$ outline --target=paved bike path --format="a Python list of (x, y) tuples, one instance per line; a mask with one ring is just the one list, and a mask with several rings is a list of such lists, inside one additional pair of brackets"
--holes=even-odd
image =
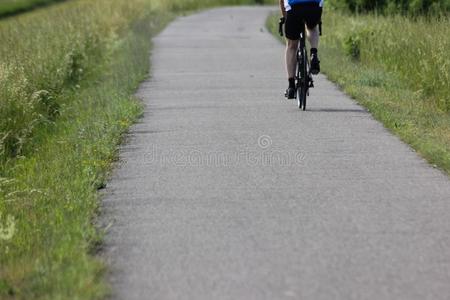
[(450, 180), (439, 171), (433, 168), (379, 124), (363, 109), (323, 77), (319, 76), (305, 112), (299, 111), (294, 104), (283, 99), (281, 94), (285, 87), (282, 46), (263, 27), (270, 7), (243, 7), (214, 9), (176, 20), (154, 40), (151, 78), (142, 85), (138, 93), (145, 103), (145, 115), (131, 130), (126, 143), (121, 149), (120, 164), (107, 188), (104, 203), (105, 218), (112, 222), (106, 240), (106, 256), (112, 267), (113, 299), (256, 299), (376, 299), (450, 299)]

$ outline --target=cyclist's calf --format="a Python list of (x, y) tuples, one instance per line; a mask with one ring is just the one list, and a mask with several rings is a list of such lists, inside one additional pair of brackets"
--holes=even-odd
[(307, 28), (306, 30), (306, 34), (311, 47), (312, 48), (316, 48), (317, 50), (319, 43), (319, 38), (320, 34), (319, 25), (318, 25), (314, 27), (310, 29), (311, 28)]
[(299, 40), (293, 40), (287, 39), (287, 47), (288, 49), (296, 52), (298, 48), (298, 46)]
[(287, 68), (288, 78), (293, 78), (295, 77), (296, 65), (297, 60), (296, 56), (298, 48), (299, 40), (293, 40), (287, 39), (286, 56), (286, 64)]

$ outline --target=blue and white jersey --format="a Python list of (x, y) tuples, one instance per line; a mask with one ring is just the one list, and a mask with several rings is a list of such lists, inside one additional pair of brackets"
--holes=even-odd
[(302, 3), (318, 3), (320, 7), (323, 7), (323, 4), (324, 0), (284, 0), (284, 4), (286, 11), (292, 10), (291, 9), (291, 5)]

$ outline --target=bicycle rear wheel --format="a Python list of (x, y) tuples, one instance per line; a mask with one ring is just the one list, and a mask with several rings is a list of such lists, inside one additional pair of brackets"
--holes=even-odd
[(306, 47), (302, 47), (299, 50), (298, 64), (297, 71), (298, 75), (297, 88), (297, 100), (299, 109), (306, 110), (306, 102), (309, 84), (308, 74), (307, 55)]

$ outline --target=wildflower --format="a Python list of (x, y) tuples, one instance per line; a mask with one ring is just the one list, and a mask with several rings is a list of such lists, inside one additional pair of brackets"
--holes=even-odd
[(0, 240), (6, 240), (4, 241), (10, 240), (12, 239), (15, 233), (15, 220), (13, 216), (9, 215), (6, 217), (6, 221), (5, 224), (3, 224), (1, 214), (0, 217)]

